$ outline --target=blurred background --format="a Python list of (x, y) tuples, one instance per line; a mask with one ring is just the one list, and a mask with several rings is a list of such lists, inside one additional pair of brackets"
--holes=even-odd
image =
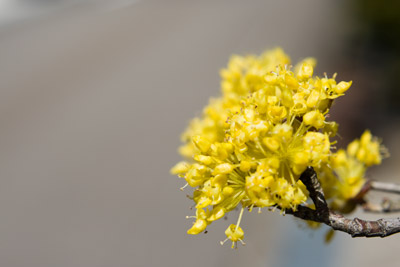
[[(199, 115), (208, 98), (219, 94), (219, 69), (225, 66), (231, 54), (260, 53), (265, 49), (281, 46), (295, 62), (310, 55), (318, 59), (316, 73), (320, 75), (338, 73), (338, 80), (353, 80), (353, 88), (332, 108), (332, 118), (341, 123), (341, 139), (338, 146), (345, 146), (349, 140), (359, 137), (366, 127), (381, 138), (391, 153), (391, 157), (369, 173), (369, 178), (400, 183), (400, 144), (397, 139), (400, 133), (398, 79), (400, 71), (400, 5), (398, 1), (348, 0), (219, 1), (87, 0), (0, 0), (0, 266), (17, 267), (177, 266), (383, 266), (396, 264), (400, 235), (382, 239), (353, 239), (346, 234), (338, 233), (329, 245), (323, 243), (326, 228), (316, 231), (309, 230), (300, 222), (276, 212), (246, 213), (241, 226), (245, 229), (247, 246), (231, 251), (230, 245), (220, 246), (219, 241), (225, 239), (224, 229), (238, 217), (234, 213), (228, 216), (228, 221), (215, 222), (204, 235), (190, 236), (185, 233), (192, 223), (184, 217), (193, 213), (190, 209), (192, 202), (179, 189), (184, 183), (169, 174), (169, 168), (181, 159), (176, 151), (180, 143), (179, 136), (193, 116)], [(378, 216), (357, 212), (354, 216), (373, 219)]]

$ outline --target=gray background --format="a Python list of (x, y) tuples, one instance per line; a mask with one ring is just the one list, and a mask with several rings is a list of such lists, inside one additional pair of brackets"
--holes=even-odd
[[(232, 251), (229, 245), (220, 246), (219, 241), (224, 239), (224, 229), (238, 217), (235, 213), (228, 216), (228, 221), (214, 222), (207, 235), (189, 236), (185, 233), (192, 223), (184, 217), (193, 213), (189, 208), (192, 204), (179, 189), (184, 182), (169, 175), (169, 168), (180, 159), (176, 151), (180, 134), (194, 115), (199, 114), (209, 97), (219, 94), (219, 69), (225, 66), (231, 53), (258, 53), (267, 48), (282, 46), (295, 62), (307, 56), (318, 57), (317, 74), (339, 72), (338, 79), (356, 79), (360, 74), (346, 64), (342, 51), (351, 28), (351, 17), (346, 14), (345, 1), (281, 1), (1, 1), (0, 9), (0, 266), (10, 267), (25, 266), (35, 267), (66, 266), (82, 267), (103, 266), (355, 266), (395, 265), (400, 235), (382, 239), (353, 239), (339, 232), (331, 244), (323, 245), (324, 230), (314, 232), (289, 216), (283, 217), (276, 212), (246, 213), (243, 222), (247, 246)], [(381, 169), (372, 172), (373, 178), (396, 179), (399, 167), (395, 160), (399, 148), (395, 141), (398, 132), (393, 124), (390, 130), (379, 131), (393, 155)], [(362, 98), (361, 87), (354, 86), (348, 97), (336, 105), (334, 117), (345, 125), (352, 123)], [(357, 136), (344, 133), (343, 139)]]

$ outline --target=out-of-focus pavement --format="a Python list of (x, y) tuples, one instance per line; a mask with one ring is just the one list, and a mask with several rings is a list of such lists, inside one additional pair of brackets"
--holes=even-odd
[(184, 217), (193, 213), (189, 208), (192, 204), (179, 189), (184, 182), (169, 175), (169, 168), (180, 159), (176, 151), (179, 144), (179, 136), (190, 118), (199, 113), (211, 95), (218, 95), (219, 85), (218, 70), (224, 66), (232, 53), (257, 53), (280, 44), (295, 62), (305, 56), (315, 56), (319, 59), (318, 73), (335, 71), (327, 59), (339, 57), (346, 28), (339, 2), (311, 0), (305, 1), (149, 1), (126, 2), (117, 8), (100, 8), (94, 3), (70, 6), (19, 21), (9, 20), (0, 30), (0, 266), (12, 267), (81, 266), (291, 266), (372, 266), (397, 263), (398, 236), (385, 239), (354, 239), (339, 233), (331, 244), (323, 245), (323, 232), (313, 234), (289, 217), (269, 212), (246, 214), (243, 222), (247, 245), (232, 251), (228, 245), (220, 246), (219, 241), (224, 239), (224, 230), (237, 215), (230, 215), (227, 222), (217, 222), (210, 226), (208, 235), (188, 236), (185, 231), (192, 223)]

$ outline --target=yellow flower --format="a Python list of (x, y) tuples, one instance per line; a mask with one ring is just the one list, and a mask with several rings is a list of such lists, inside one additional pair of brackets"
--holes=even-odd
[(352, 83), (352, 81), (348, 82), (345, 82), (343, 81), (338, 84), (337, 84), (335, 88), (335, 92), (339, 94), (342, 94), (349, 89)]
[(178, 163), (171, 169), (171, 174), (180, 175), (186, 173), (189, 169), (190, 167), (188, 163), (183, 161), (182, 161)]
[(232, 224), (226, 229), (225, 233), (227, 237), (227, 239), (226, 240), (221, 242), (221, 245), (228, 239), (232, 241), (232, 248), (234, 248), (235, 244), (239, 241), (240, 241), (244, 244), (242, 241), (243, 237), (244, 237), (244, 233), (241, 227), (233, 224)]
[(303, 119), (306, 125), (310, 125), (316, 128), (317, 129), (324, 128), (325, 118), (322, 113), (318, 110), (314, 110), (306, 113), (303, 117)]
[(204, 231), (206, 228), (208, 224), (207, 219), (210, 213), (209, 210), (204, 211), (203, 209), (197, 209), (196, 214), (196, 220), (192, 227), (186, 232), (189, 234), (199, 234), (199, 233)]
[(313, 73), (313, 68), (312, 64), (311, 64), (307, 62), (303, 62), (305, 63), (301, 64), (300, 68), (297, 74), (297, 78), (301, 80), (306, 80), (312, 77)]

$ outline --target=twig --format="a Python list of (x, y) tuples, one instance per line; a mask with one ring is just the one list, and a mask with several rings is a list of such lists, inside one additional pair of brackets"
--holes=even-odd
[(368, 221), (357, 218), (351, 219), (346, 218), (342, 215), (329, 210), (321, 187), (316, 174), (313, 168), (309, 167), (301, 176), (300, 178), (307, 188), (314, 203), (316, 208), (315, 210), (304, 206), (299, 206), (296, 211), (290, 210), (285, 210), (286, 213), (305, 220), (309, 220), (326, 224), (333, 229), (345, 232), (349, 234), (353, 237), (385, 237), (400, 232), (400, 218), (388, 219), (380, 219), (376, 221)]
[(369, 184), (370, 190), (373, 190), (387, 192), (391, 193), (400, 194), (400, 185), (395, 184), (391, 183), (382, 182), (374, 181), (370, 181)]
[(369, 202), (365, 202), (362, 206), (363, 210), (366, 212), (383, 213), (400, 212), (400, 201), (394, 201), (387, 198), (384, 198), (381, 204), (374, 204)]

